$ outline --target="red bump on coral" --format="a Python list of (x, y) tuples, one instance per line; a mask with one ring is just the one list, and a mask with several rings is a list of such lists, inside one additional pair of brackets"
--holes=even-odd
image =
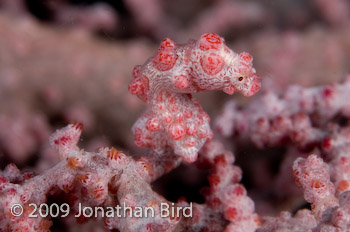
[(177, 56), (174, 52), (160, 51), (159, 51), (152, 59), (154, 67), (158, 70), (161, 71), (167, 71), (171, 69), (172, 69), (176, 62), (178, 57)]
[(158, 120), (155, 118), (150, 118), (147, 122), (146, 124), (146, 128), (151, 131), (156, 131), (160, 129), (160, 125), (159, 120)]
[(183, 138), (184, 138), (186, 132), (184, 128), (181, 124), (173, 124), (171, 127), (170, 125), (169, 132), (171, 136), (174, 140), (179, 140)]
[(169, 50), (167, 51), (175, 49), (176, 45), (176, 43), (172, 40), (170, 38), (166, 38), (162, 40), (159, 48), (161, 50)]
[(141, 70), (141, 66), (140, 65), (136, 65), (133, 70), (132, 73), (133, 78), (137, 78)]
[(201, 59), (201, 67), (203, 68), (204, 72), (210, 75), (214, 75), (220, 72), (225, 64), (223, 59), (220, 55), (213, 53), (210, 54), (205, 56), (204, 55)]
[(224, 42), (224, 41), (221, 37), (216, 34), (212, 33), (207, 33), (203, 35), (202, 35), (199, 41), (200, 45), (201, 46), (199, 46), (201, 50), (218, 49), (221, 47)]
[(240, 52), (240, 58), (247, 63), (251, 63), (253, 60), (253, 58), (250, 54), (246, 52), (242, 52), (241, 54)]
[(185, 75), (179, 75), (174, 77), (175, 82), (174, 83), (175, 87), (179, 88), (180, 89), (185, 89), (189, 87), (190, 85), (190, 83), (188, 79)]

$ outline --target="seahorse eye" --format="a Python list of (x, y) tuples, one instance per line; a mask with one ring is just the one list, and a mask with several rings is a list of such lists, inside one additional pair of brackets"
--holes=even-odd
[(244, 78), (242, 76), (238, 78), (239, 81), (243, 81)]

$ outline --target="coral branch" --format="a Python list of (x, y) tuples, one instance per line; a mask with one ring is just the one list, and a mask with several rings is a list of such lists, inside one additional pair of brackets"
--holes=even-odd
[(242, 138), (249, 138), (254, 144), (260, 148), (285, 144), (286, 141), (291, 140), (297, 147), (302, 148), (318, 143), (321, 143), (327, 134), (323, 128), (329, 120), (337, 115), (350, 116), (350, 108), (347, 101), (350, 91), (350, 76), (346, 80), (343, 84), (334, 84), (326, 86), (307, 88), (296, 86), (289, 87), (282, 96), (278, 96), (274, 91), (270, 90), (266, 91), (261, 97), (254, 100), (250, 105), (241, 110), (236, 102), (232, 101), (226, 104), (224, 110), (215, 122), (215, 127), (219, 133), (225, 136), (230, 136), (236, 133)]
[(324, 212), (329, 208), (333, 207), (338, 206), (338, 201), (335, 197), (335, 189), (334, 184), (330, 181), (329, 168), (327, 164), (323, 162), (323, 160), (315, 155), (310, 155), (307, 159), (299, 158), (294, 162), (293, 167), (293, 171), (296, 178), (296, 183), (302, 187), (304, 191), (304, 197), (306, 201), (312, 203), (312, 211), (315, 215), (318, 220), (321, 221)]
[[(32, 218), (27, 216), (32, 210), (27, 204), (32, 203), (39, 204), (47, 202), (47, 196), (60, 189), (69, 195), (74, 212), (78, 212), (78, 203), (87, 206), (103, 206), (103, 207), (120, 205), (135, 206), (150, 206), (159, 207), (160, 203), (168, 202), (152, 190), (148, 182), (176, 167), (179, 163), (179, 157), (167, 155), (168, 158), (157, 162), (158, 155), (153, 155), (154, 161), (149, 165), (143, 160), (136, 161), (114, 148), (102, 148), (96, 153), (86, 152), (78, 148), (77, 144), (83, 126), (79, 123), (69, 125), (53, 134), (50, 139), (51, 145), (55, 147), (59, 154), (62, 161), (41, 175), (33, 177), (27, 174), (20, 175), (18, 169), (11, 165), (0, 175), (0, 202), (2, 210), (0, 212), (0, 228), (5, 231), (7, 227), (12, 231), (18, 229), (30, 231), (47, 231), (51, 224), (47, 218)], [(142, 231), (144, 227), (154, 227), (161, 231), (172, 231), (179, 222), (168, 217), (160, 217), (159, 213), (154, 217), (138, 219), (128, 216), (121, 218), (115, 217), (106, 219), (107, 228), (117, 228), (123, 231)], [(24, 206), (25, 212), (21, 217), (15, 217), (10, 214), (12, 204), (20, 204)], [(89, 218), (79, 217), (80, 222)]]
[(238, 183), (241, 179), (242, 173), (241, 169), (238, 167), (231, 164), (234, 162), (234, 157), (231, 152), (225, 150), (222, 144), (216, 141), (212, 141), (205, 146), (200, 154), (201, 162), (205, 162), (209, 163), (213, 166), (212, 173), (209, 177), (210, 186), (209, 193), (206, 197), (208, 206), (214, 210), (223, 212), (225, 219), (229, 221), (225, 231), (229, 232), (250, 231), (255, 231), (261, 224), (260, 217), (255, 213), (254, 202), (247, 196), (247, 192), (244, 186)]

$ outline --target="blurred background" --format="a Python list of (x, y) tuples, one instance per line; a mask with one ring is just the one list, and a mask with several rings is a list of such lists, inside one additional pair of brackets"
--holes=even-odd
[[(39, 173), (57, 163), (59, 158), (48, 146), (48, 137), (52, 132), (68, 123), (77, 121), (85, 124), (81, 144), (87, 150), (93, 151), (102, 146), (114, 146), (128, 153), (133, 154), (142, 152), (133, 146), (133, 138), (130, 129), (145, 107), (142, 101), (128, 93), (127, 86), (132, 77), (131, 73), (134, 66), (143, 63), (153, 55), (162, 39), (168, 37), (179, 43), (184, 43), (190, 39), (197, 39), (202, 33), (213, 32), (224, 37), (228, 46), (236, 52), (247, 51), (253, 55), (255, 68), (263, 80), (263, 89), (272, 89), (281, 94), (289, 84), (297, 84), (308, 86), (320, 85), (342, 80), (350, 70), (350, 0), (344, 0), (135, 0), (0, 0), (0, 164), (2, 169), (9, 163), (13, 162), (22, 169), (29, 169)], [(239, 93), (232, 96), (219, 92), (196, 94), (205, 109), (212, 118), (219, 114), (222, 107), (226, 101), (233, 98), (244, 103), (251, 99), (242, 98)], [(181, 183), (187, 189), (193, 187), (195, 191), (184, 193), (190, 200), (195, 199), (198, 195), (191, 196), (201, 184), (189, 178), (188, 183)], [(248, 184), (248, 189), (260, 184), (255, 182)], [(181, 174), (188, 177), (187, 172), (182, 169)], [(256, 163), (255, 169), (263, 168)], [(242, 163), (243, 171), (249, 172)], [(259, 92), (254, 98), (259, 97)]]

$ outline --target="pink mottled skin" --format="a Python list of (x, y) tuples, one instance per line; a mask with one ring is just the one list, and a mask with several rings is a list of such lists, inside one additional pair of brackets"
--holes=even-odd
[(201, 36), (198, 41), (191, 41), (187, 44), (179, 45), (167, 37), (162, 41), (156, 54), (147, 61), (144, 65), (135, 67), (133, 73), (134, 78), (129, 85), (129, 92), (146, 102), (148, 109), (137, 121), (132, 128), (135, 138), (136, 145), (153, 149), (158, 153), (162, 153), (169, 147), (173, 148), (174, 152), (179, 155), (187, 162), (194, 162), (197, 158), (197, 153), (206, 141), (212, 138), (212, 132), (209, 125), (210, 118), (202, 109), (198, 101), (192, 98), (191, 93), (213, 90), (221, 90), (231, 95), (237, 90), (247, 96), (252, 96), (260, 89), (261, 79), (255, 74), (255, 70), (252, 66), (252, 56), (245, 52), (238, 54), (229, 49), (225, 44), (225, 40), (216, 34), (208, 33)]

